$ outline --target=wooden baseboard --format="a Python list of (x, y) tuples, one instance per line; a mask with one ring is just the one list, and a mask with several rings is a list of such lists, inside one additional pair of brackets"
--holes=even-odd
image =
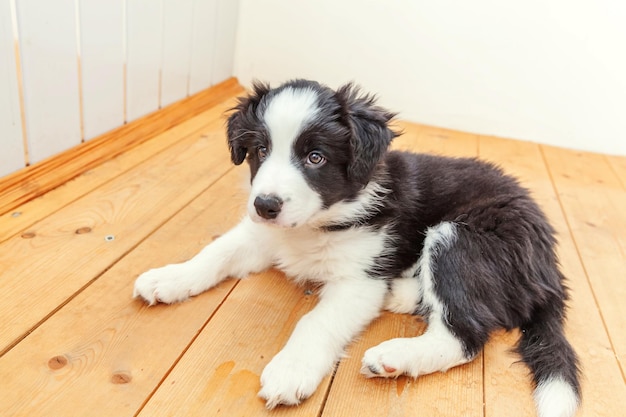
[(86, 171), (122, 153), (188, 119), (221, 103), (227, 98), (244, 91), (235, 78), (231, 78), (219, 84), (120, 127), (82, 144), (4, 177), (0, 179), (0, 215), (59, 186)]

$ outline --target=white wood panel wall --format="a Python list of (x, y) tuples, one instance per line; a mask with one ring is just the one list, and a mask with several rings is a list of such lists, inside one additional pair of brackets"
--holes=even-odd
[(216, 29), (216, 45), (215, 58), (213, 62), (213, 83), (227, 78), (233, 74), (234, 58), (232, 54), (235, 48), (236, 34), (236, 26), (229, 23), (238, 19), (238, 10), (239, 2), (230, 0), (217, 0), (217, 10), (216, 14), (217, 18)]
[[(215, 57), (217, 18), (217, 0), (209, 0), (201, 1), (195, 0), (193, 6), (193, 13), (190, 68), (189, 85), (189, 94), (194, 94), (205, 88), (204, 86), (209, 85), (213, 83), (212, 75), (213, 77), (212, 65)], [(232, 57), (228, 58), (232, 62)]]
[(115, 127), (123, 124), (125, 119), (124, 110), (124, 71), (125, 53), (124, 44), (125, 22), (125, 0), (79, 0), (80, 41), (80, 57), (82, 77), (82, 88), (84, 135), (85, 140), (91, 139)]
[(132, 121), (159, 108), (160, 76), (163, 20), (162, 15), (162, 1), (148, 0), (128, 0), (127, 7), (127, 120)]
[(74, 0), (57, 0), (51, 1), (29, 0), (20, 0), (16, 2), (22, 68), (23, 90), (27, 139), (29, 148), (30, 162), (34, 163), (79, 144), (81, 139), (80, 105), (77, 50), (77, 32)]
[(239, 0), (0, 0), (0, 177), (42, 160), (197, 92), (232, 76), (237, 17)]
[(0, 177), (24, 166), (25, 155), (22, 132), (16, 60), (12, 20), (11, 5), (9, 0), (0, 0), (0, 134)]
[(190, 64), (193, 14), (193, 6), (194, 0), (163, 0), (163, 48), (161, 56), (162, 61), (161, 70), (161, 106), (166, 106), (187, 96)]

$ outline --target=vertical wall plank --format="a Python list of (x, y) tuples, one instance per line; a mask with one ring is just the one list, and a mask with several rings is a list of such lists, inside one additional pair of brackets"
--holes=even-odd
[(21, 0), (16, 2), (22, 69), (26, 128), (29, 150), (30, 162), (36, 162), (79, 144), (81, 139), (77, 43), (74, 0), (55, 0), (51, 1)]
[(163, 39), (161, 89), (161, 107), (166, 106), (187, 96), (190, 64), (192, 27), (193, 17), (193, 0), (163, 0)]
[(108, 0), (104, 1), (80, 0), (79, 7), (81, 67), (82, 71), (83, 120), (85, 139), (90, 139), (124, 124), (124, 0)]
[(160, 70), (162, 51), (162, 0), (127, 0), (127, 42), (126, 109), (126, 115), (127, 121), (131, 121), (156, 110), (159, 108), (160, 85)]
[(228, 0), (218, 0), (217, 15), (216, 40), (216, 45), (215, 56), (212, 75), (214, 84), (222, 81), (232, 76), (235, 44), (237, 28), (238, 14), (238, 1)]
[(20, 111), (19, 94), (13, 29), (10, 0), (0, 0), (0, 177), (25, 167), (25, 158)]
[(215, 50), (217, 15), (217, 0), (194, 0), (193, 11), (193, 19), (191, 49), (191, 59), (189, 79), (189, 90), (188, 94), (192, 95), (212, 85), (212, 69), (214, 58)]

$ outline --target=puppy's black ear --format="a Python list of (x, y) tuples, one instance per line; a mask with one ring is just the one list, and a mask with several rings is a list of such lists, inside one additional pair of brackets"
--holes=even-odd
[(228, 145), (230, 150), (232, 162), (236, 165), (240, 165), (245, 160), (248, 150), (246, 146), (246, 134), (250, 133), (259, 122), (257, 113), (257, 109), (262, 99), (270, 90), (269, 85), (254, 80), (252, 91), (247, 96), (239, 98), (236, 106), (230, 109), (233, 113), (228, 117), (227, 128)]
[(335, 94), (337, 99), (341, 106), (342, 118), (350, 130), (351, 160), (348, 167), (348, 174), (349, 178), (364, 185), (368, 183), (376, 166), (387, 150), (393, 138), (399, 135), (389, 127), (389, 123), (396, 115), (380, 107), (375, 104), (376, 98), (370, 95), (362, 95), (357, 87), (350, 83), (339, 88)]

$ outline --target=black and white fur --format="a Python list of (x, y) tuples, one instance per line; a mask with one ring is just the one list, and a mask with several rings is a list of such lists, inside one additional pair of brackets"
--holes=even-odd
[(269, 363), (262, 372), (260, 396), (267, 401), (267, 407), (296, 404), (310, 396), (340, 358), (347, 344), (384, 310), (423, 315), (429, 326), (420, 337), (392, 339), (366, 351), (361, 372), (368, 377), (394, 377), (405, 374), (415, 377), (467, 363), (479, 353), (493, 330), (522, 328), (517, 350), (532, 372), (539, 417), (574, 416), (580, 400), (578, 360), (563, 331), (564, 312), (567, 295), (557, 263), (554, 232), (540, 209), (518, 182), (491, 164), (472, 159), (456, 159), (386, 150), (396, 134), (388, 125), (394, 115), (376, 106), (373, 99), (347, 84), (336, 91), (312, 81), (294, 80), (274, 89), (256, 83), (251, 94), (241, 99), (228, 120), (228, 143), (235, 165), (247, 159), (251, 172), (251, 190), (245, 218), (239, 225), (209, 245), (189, 261), (151, 270), (138, 277), (133, 293), (151, 304), (179, 302), (209, 289), (227, 277), (244, 277), (275, 265), (298, 282), (306, 280), (323, 284), (318, 305), (300, 320), (283, 349)]

